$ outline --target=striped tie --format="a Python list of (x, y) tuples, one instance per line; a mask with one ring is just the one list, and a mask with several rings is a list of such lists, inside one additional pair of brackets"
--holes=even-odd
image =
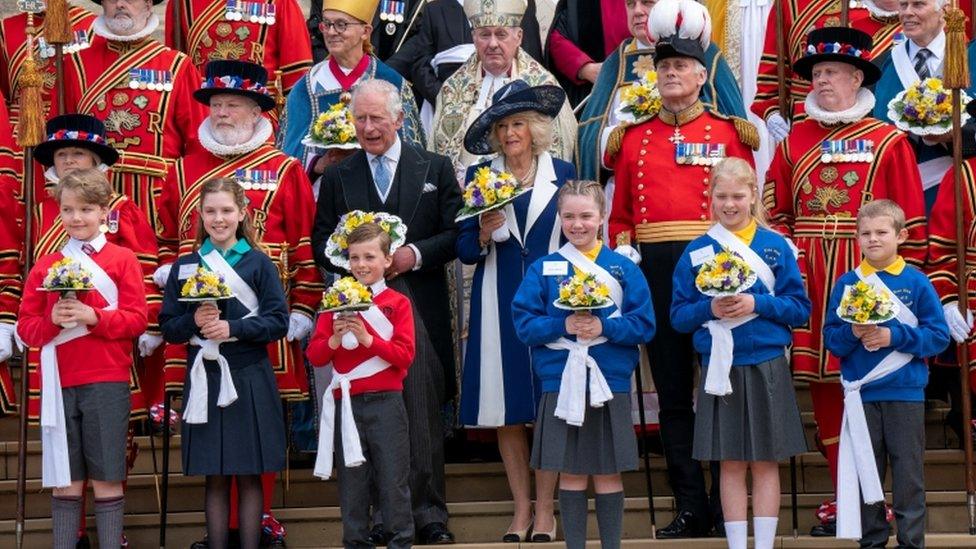
[(923, 80), (930, 77), (930, 72), (927, 60), (932, 56), (932, 52), (926, 48), (921, 48), (916, 54), (914, 68), (920, 79)]

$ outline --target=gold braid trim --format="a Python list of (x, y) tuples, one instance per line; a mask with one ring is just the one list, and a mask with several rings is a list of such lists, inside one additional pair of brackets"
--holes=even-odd
[(750, 121), (736, 117), (730, 117), (734, 125), (741, 142), (754, 150), (758, 150), (760, 146), (760, 138), (757, 128)]
[(607, 143), (607, 155), (611, 158), (615, 157), (619, 152), (621, 148), (624, 135), (627, 129), (632, 124), (628, 122), (623, 122), (614, 128), (609, 135)]

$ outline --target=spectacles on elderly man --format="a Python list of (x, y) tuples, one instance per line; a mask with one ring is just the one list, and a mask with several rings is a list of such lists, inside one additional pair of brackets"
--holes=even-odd
[(323, 20), (319, 23), (319, 30), (324, 34), (329, 28), (333, 28), (336, 32), (341, 34), (345, 32), (350, 25), (365, 25), (365, 23), (357, 21), (348, 21), (339, 19), (335, 21)]

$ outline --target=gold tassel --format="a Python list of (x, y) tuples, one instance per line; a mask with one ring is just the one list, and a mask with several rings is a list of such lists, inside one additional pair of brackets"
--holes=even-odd
[(731, 117), (740, 140), (744, 144), (754, 150), (758, 150), (760, 146), (760, 140), (757, 128), (750, 121), (736, 117)]
[(275, 96), (276, 112), (280, 115), (286, 103), (286, 97), (282, 81), (282, 70), (274, 70), (274, 82)]
[(945, 18), (946, 22), (946, 33), (945, 62), (943, 74), (943, 86), (947, 89), (967, 89), (970, 84), (970, 77), (968, 67), (966, 43), (966, 16), (960, 8), (951, 8), (946, 10)]
[(17, 129), (17, 144), (24, 148), (36, 146), (44, 141), (45, 120), (44, 107), (42, 96), (43, 77), (33, 56), (27, 56), (24, 62), (22, 72), (18, 81), (18, 85), (20, 92), (20, 116)]
[(608, 138), (607, 147), (606, 145), (607, 156), (612, 159), (614, 157), (618, 154), (621, 148), (624, 135), (630, 124), (626, 122), (620, 124), (612, 130)]
[(50, 44), (67, 44), (72, 42), (72, 31), (67, 0), (46, 0), (46, 13), (44, 23), (44, 38)]

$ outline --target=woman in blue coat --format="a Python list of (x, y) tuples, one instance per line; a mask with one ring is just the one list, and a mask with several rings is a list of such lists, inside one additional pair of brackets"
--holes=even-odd
[(513, 174), (523, 187), (532, 189), (504, 207), (462, 221), (457, 244), (458, 257), (467, 265), (476, 265), (472, 285), (469, 326), (462, 379), (459, 421), (469, 427), (497, 428), (498, 442), (515, 504), (514, 518), (502, 541), (527, 541), (531, 528), (533, 541), (552, 541), (554, 537), (553, 497), (556, 475), (541, 471), (536, 474), (536, 501), (534, 525), (530, 494), (529, 451), (525, 426), (534, 422), (540, 390), (532, 371), (528, 348), (517, 339), (510, 312), (511, 302), (527, 268), (535, 260), (556, 250), (562, 242), (555, 197), (559, 187), (567, 180), (575, 178), (575, 167), (546, 153), (552, 140), (552, 120), (564, 102), (565, 92), (556, 86), (531, 87), (518, 79), (497, 91), (492, 105), (471, 126), (465, 137), (466, 150), (479, 155), (498, 153), (494, 160), (469, 167), (466, 179), (471, 180), (476, 170), (485, 167)]

